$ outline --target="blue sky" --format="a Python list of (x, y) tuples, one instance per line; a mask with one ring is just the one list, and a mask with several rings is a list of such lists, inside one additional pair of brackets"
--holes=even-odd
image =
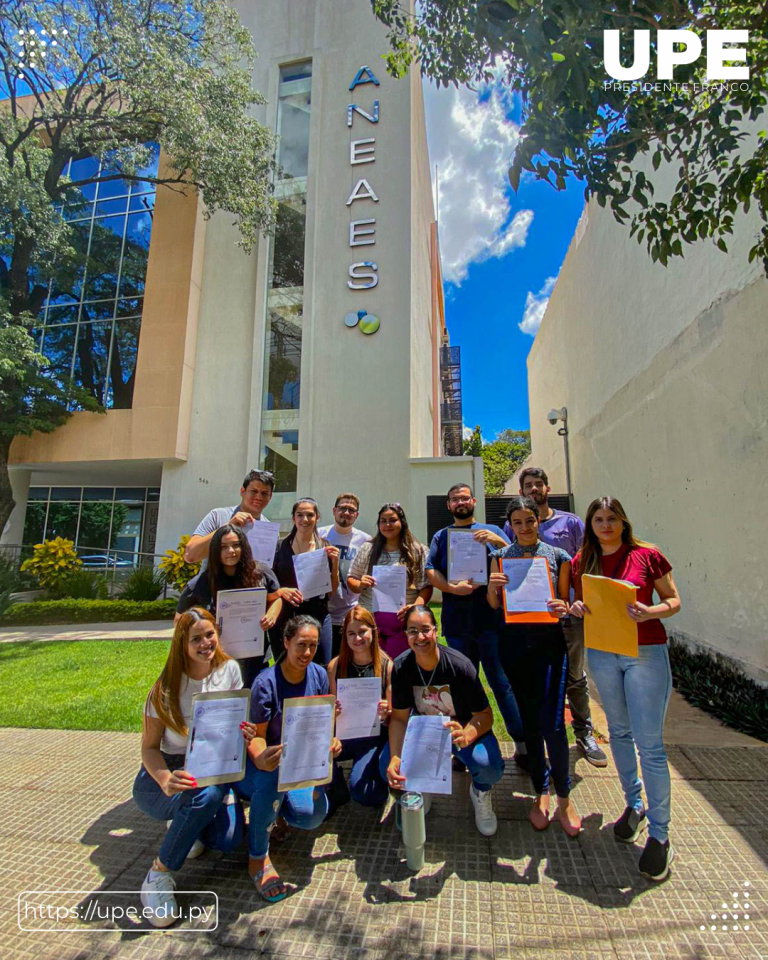
[(439, 90), (425, 83), (425, 106), (432, 173), (438, 163), (440, 195), (440, 236), (446, 296), (446, 319), (452, 343), (461, 347), (464, 424), (472, 428), (479, 423), (487, 440), (506, 428), (527, 429), (529, 425), (526, 358), (583, 207), (583, 186), (575, 179), (560, 194), (546, 184), (525, 179), (516, 195), (508, 184), (507, 173), (517, 140), (519, 125), (519, 105), (498, 85), (478, 92), (466, 88)]

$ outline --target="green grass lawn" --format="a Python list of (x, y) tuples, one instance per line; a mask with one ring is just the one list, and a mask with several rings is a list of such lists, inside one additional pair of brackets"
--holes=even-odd
[[(11, 691), (11, 696), (0, 702), (0, 726), (29, 728), (140, 731), (143, 700), (159, 675), (166, 658), (169, 644), (166, 640), (106, 641), (21, 642), (0, 644), (0, 672), (4, 679), (4, 688)], [(493, 696), (481, 671), (481, 677), (494, 713), (494, 732), (499, 740), (510, 740)], [(441, 608), (432, 606), (439, 625)], [(573, 734), (568, 726), (569, 740)]]

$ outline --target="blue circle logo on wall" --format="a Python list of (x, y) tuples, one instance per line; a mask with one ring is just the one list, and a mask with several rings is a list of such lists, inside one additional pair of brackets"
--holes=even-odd
[(361, 310), (351, 312), (345, 315), (344, 319), (345, 325), (351, 328), (358, 326), (362, 333), (366, 335), (371, 335), (378, 331), (380, 327), (380, 320), (377, 316), (370, 314), (362, 308)]

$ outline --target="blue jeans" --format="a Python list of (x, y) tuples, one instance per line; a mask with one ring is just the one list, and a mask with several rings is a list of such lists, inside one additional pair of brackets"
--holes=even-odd
[(322, 823), (328, 812), (328, 799), (324, 787), (310, 787), (284, 792), (277, 791), (279, 768), (271, 772), (257, 769), (249, 758), (247, 762), (245, 779), (232, 785), (238, 796), (250, 800), (248, 843), (250, 857), (261, 858), (267, 855), (269, 844), (269, 828), (281, 814), (290, 825), (305, 830), (312, 830)]
[[(460, 749), (454, 745), (452, 749), (453, 756), (458, 757), (466, 766), (471, 776), (476, 792), (484, 792), (490, 790), (502, 777), (505, 764), (501, 754), (498, 742), (493, 732), (489, 731), (473, 742), (470, 746)], [(386, 781), (386, 773), (390, 760), (390, 750), (388, 742), (380, 757), (379, 767), (382, 778)]]
[[(142, 765), (133, 785), (133, 797), (139, 809), (153, 819), (172, 822), (165, 835), (159, 854), (160, 861), (170, 870), (177, 870), (182, 866), (195, 841), (199, 838), (206, 847), (227, 852), (237, 847), (243, 839), (244, 819), (239, 805), (223, 805), (224, 798), (230, 792), (230, 784), (214, 785), (184, 792), (168, 797)], [(183, 769), (185, 755), (164, 755), (170, 770)]]
[(517, 702), (510, 683), (502, 666), (499, 654), (499, 635), (497, 629), (492, 629), (475, 636), (445, 636), (448, 646), (467, 656), (479, 672), (479, 665), (483, 667), (487, 681), (494, 695), (508, 733), (517, 744), (524, 741), (523, 724)]
[(611, 749), (628, 807), (642, 808), (642, 783), (638, 776), (636, 747), (639, 755), (647, 799), (647, 813), (650, 836), (663, 843), (668, 837), (671, 806), (671, 782), (663, 740), (664, 721), (672, 690), (672, 679), (667, 644), (639, 646), (637, 658), (590, 649), (588, 653), (589, 667), (597, 687), (608, 722)]
[[(387, 778), (382, 778), (379, 768), (381, 754), (387, 743), (385, 736), (362, 738), (342, 741), (342, 750), (336, 761), (352, 760), (353, 764), (349, 778), (349, 791), (354, 801), (364, 806), (380, 806), (386, 801), (388, 794)], [(334, 781), (342, 792), (346, 789), (342, 783), (344, 775), (337, 762), (334, 762)]]
[(521, 713), (528, 758), (530, 776), (537, 795), (549, 793), (550, 777), (554, 784), (558, 797), (565, 798), (570, 795), (569, 752), (564, 716), (565, 691), (567, 680), (567, 655), (565, 639), (560, 625), (516, 623), (503, 625), (500, 652), (505, 672), (510, 680)]

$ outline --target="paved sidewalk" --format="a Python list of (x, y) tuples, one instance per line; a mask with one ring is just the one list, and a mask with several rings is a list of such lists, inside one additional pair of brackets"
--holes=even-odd
[(5, 627), (0, 629), (0, 643), (31, 641), (115, 640), (162, 639), (170, 640), (173, 634), (173, 620), (160, 620), (158, 621), (142, 621), (119, 623), (118, 622), (58, 625)]
[[(73, 960), (181, 958), (244, 960), (253, 955), (270, 958), (497, 960), (517, 958), (597, 960), (759, 958), (768, 955), (768, 746), (672, 745), (674, 866), (668, 882), (654, 886), (636, 873), (641, 847), (618, 845), (608, 827), (624, 804), (613, 769), (595, 770), (573, 753), (576, 804), (587, 819), (582, 837), (570, 841), (556, 824), (536, 835), (526, 820), (528, 783), (511, 764), (493, 794), (500, 823), (496, 837), (485, 840), (474, 830), (466, 774), (456, 775), (452, 798), (436, 798), (428, 820), (427, 866), (416, 876), (406, 869), (391, 812), (380, 825), (378, 812), (348, 805), (314, 834), (296, 833), (273, 853), (284, 880), (298, 884), (295, 894), (276, 906), (262, 903), (247, 883), (245, 850), (226, 856), (210, 852), (186, 865), (177, 876), (181, 903), (207, 903), (197, 891), (215, 890), (221, 901), (218, 929), (207, 932), (188, 926), (164, 932), (137, 933), (130, 920), (121, 920), (112, 931), (94, 932), (102, 923), (25, 922), (48, 932), (22, 932), (17, 925), (17, 896), (23, 890), (83, 891), (45, 895), (56, 905), (86, 902), (90, 890), (137, 891), (164, 829), (141, 814), (130, 799), (131, 784), (139, 763), (139, 737), (133, 734), (0, 729), (2, 817), (0, 821), (0, 940), (6, 960)], [(139, 905), (138, 894), (115, 893), (114, 900), (124, 907)]]

